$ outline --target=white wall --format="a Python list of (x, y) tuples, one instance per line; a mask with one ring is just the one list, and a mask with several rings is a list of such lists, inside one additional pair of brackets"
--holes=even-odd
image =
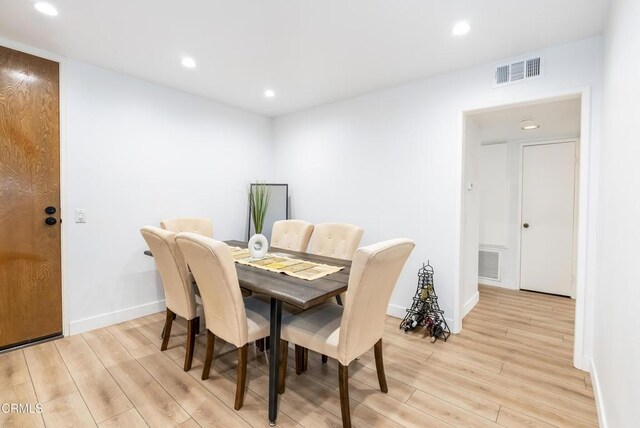
[(463, 218), (462, 231), (465, 238), (462, 243), (462, 255), (460, 301), (463, 309), (461, 314), (463, 318), (475, 305), (479, 301), (478, 282), (478, 260), (479, 256), (478, 245), (480, 234), (480, 218), (477, 208), (480, 202), (480, 193), (478, 188), (479, 174), (479, 165), (478, 160), (480, 153), (480, 145), (478, 139), (479, 127), (475, 120), (469, 117), (464, 123), (465, 128), (464, 161), (463, 168), (464, 172), (463, 183), (464, 189), (463, 193), (462, 210)]
[[(77, 332), (162, 309), (163, 292), (152, 259), (141, 253), (147, 248), (138, 230), (145, 224), (158, 225), (162, 218), (193, 215), (213, 218), (215, 237), (221, 239), (246, 237), (247, 212), (246, 195), (248, 181), (258, 179), (269, 179), (271, 167), (271, 119), (232, 108), (201, 98), (69, 60), (63, 62), (63, 102), (66, 108), (63, 112), (66, 136), (63, 140), (64, 243), (64, 280), (67, 314), (71, 332)], [(75, 208), (87, 209), (87, 224), (77, 224), (73, 221)]]
[(598, 241), (598, 279), (595, 299), (597, 303), (592, 374), (595, 386), (600, 393), (600, 414), (603, 427), (640, 427), (640, 328), (640, 272), (638, 265), (640, 202), (638, 196), (640, 147), (637, 128), (640, 105), (640, 82), (637, 77), (640, 66), (640, 28), (637, 21), (640, 16), (640, 3), (636, 0), (613, 0), (605, 38), (605, 88), (602, 156), (600, 162), (601, 168)]
[(359, 224), (365, 229), (364, 244), (395, 237), (404, 236), (414, 239), (417, 245), (402, 275), (392, 298), (390, 312), (401, 315), (415, 292), (417, 269), (429, 259), (435, 270), (435, 287), (441, 298), (441, 305), (450, 319), (453, 315), (454, 288), (461, 279), (459, 266), (461, 218), (463, 111), (554, 96), (561, 92), (588, 87), (592, 89), (592, 117), (591, 144), (597, 149), (601, 90), (601, 38), (596, 38), (545, 50), (545, 77), (532, 82), (496, 89), (492, 88), (492, 63), (400, 86), (344, 101), (281, 117), (275, 120), (276, 162), (277, 179), (291, 184), (294, 216), (314, 222), (343, 221)]
[[(479, 227), (480, 231), (479, 240), (480, 245), (508, 248), (510, 235), (509, 224), (509, 213), (515, 206), (510, 199), (510, 191), (517, 182), (511, 180), (510, 173), (512, 169), (510, 162), (510, 144), (506, 143), (489, 144), (480, 146), (478, 156), (474, 159), (477, 163), (478, 174), (476, 180), (479, 196), (479, 208), (480, 218)], [(467, 144), (474, 143), (478, 142), (466, 139)]]
[[(479, 223), (480, 231), (479, 248), (494, 251), (500, 252), (500, 281), (495, 281), (484, 278), (479, 279), (480, 283), (514, 289), (517, 288), (515, 279), (516, 271), (516, 260), (515, 256), (516, 242), (516, 237), (512, 229), (511, 218), (517, 216), (517, 183), (518, 165), (513, 163), (518, 161), (517, 154), (517, 148), (507, 142), (497, 144), (481, 145), (478, 161), (479, 175), (477, 185), (479, 196)], [(480, 141), (467, 141), (467, 144), (473, 143), (480, 144)]]

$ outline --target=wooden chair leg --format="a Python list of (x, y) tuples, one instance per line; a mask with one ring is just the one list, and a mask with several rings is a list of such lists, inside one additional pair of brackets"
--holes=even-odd
[(161, 347), (161, 351), (165, 351), (167, 349), (170, 336), (171, 336), (172, 323), (176, 316), (171, 310), (167, 308), (166, 311), (166, 316), (165, 325), (163, 333), (163, 341)]
[(305, 372), (308, 370), (308, 350), (307, 348), (303, 348), (302, 371)]
[(244, 396), (246, 380), (247, 362), (247, 353), (248, 347), (246, 344), (238, 349), (238, 358), (237, 377), (237, 381), (235, 402), (234, 406), (235, 410), (239, 410), (243, 405)]
[(350, 409), (349, 397), (348, 384), (348, 366), (344, 366), (341, 364), (339, 364), (339, 383), (340, 399), (343, 428), (351, 428)]
[(212, 362), (213, 354), (214, 350), (215, 336), (211, 331), (207, 330), (207, 347), (205, 361), (201, 378), (203, 380), (209, 379), (210, 370)]
[(295, 345), (295, 362), (296, 374), (298, 375), (302, 374), (302, 369), (303, 361), (302, 363), (303, 353), (303, 349), (300, 345)]
[(374, 345), (374, 350), (376, 366), (379, 384), (382, 392), (387, 393), (388, 390), (384, 368), (383, 359), (382, 338)]
[(198, 335), (200, 334), (200, 317), (196, 317), (195, 320), (195, 334)]
[(256, 346), (260, 352), (264, 352), (265, 348), (264, 339), (259, 339), (255, 341)]
[(195, 343), (196, 339), (196, 326), (199, 319), (195, 318), (187, 321), (187, 335), (186, 352), (184, 366), (184, 371), (189, 371), (191, 368), (193, 359)]
[(286, 376), (287, 369), (288, 349), (288, 342), (281, 339), (280, 344), (281, 347), (280, 350), (279, 376), (278, 383), (278, 392), (281, 394), (285, 392)]

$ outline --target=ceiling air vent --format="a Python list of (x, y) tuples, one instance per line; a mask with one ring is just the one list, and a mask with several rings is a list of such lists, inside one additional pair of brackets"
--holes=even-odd
[(541, 77), (543, 69), (543, 62), (541, 56), (536, 56), (528, 58), (520, 58), (504, 63), (498, 64), (495, 68), (494, 87), (499, 87), (521, 82)]
[(500, 281), (500, 251), (479, 250), (479, 266), (478, 276), (482, 278), (490, 279), (496, 281)]

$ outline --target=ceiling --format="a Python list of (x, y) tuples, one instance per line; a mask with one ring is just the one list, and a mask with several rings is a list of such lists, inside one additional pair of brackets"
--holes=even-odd
[[(455, 0), (182, 0), (49, 0), (60, 12), (55, 18), (41, 14), (34, 9), (32, 0), (0, 0), (0, 37), (270, 116), (276, 116), (477, 64), (503, 59), (549, 46), (601, 35), (607, 0)], [(462, 19), (471, 24), (470, 34), (456, 37), (451, 34), (452, 26)], [(180, 63), (184, 56), (193, 57), (197, 63), (196, 69), (186, 70)], [(273, 89), (277, 95), (271, 99), (263, 96), (265, 89)]]
[[(477, 136), (482, 143), (526, 140), (535, 140), (562, 137), (576, 137), (580, 135), (581, 115), (581, 99), (577, 97), (567, 99), (517, 106), (475, 114), (466, 117), (478, 126)], [(532, 119), (534, 123), (540, 125), (538, 129), (526, 131), (522, 130), (521, 121), (524, 119)]]

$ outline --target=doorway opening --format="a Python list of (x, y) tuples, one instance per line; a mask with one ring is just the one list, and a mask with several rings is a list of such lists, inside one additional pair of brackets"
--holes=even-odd
[[(569, 303), (571, 316), (566, 318), (567, 329), (562, 334), (563, 339), (572, 341), (575, 367), (582, 368), (582, 294), (583, 280), (579, 280), (580, 229), (579, 225), (581, 205), (580, 160), (584, 124), (583, 93), (519, 104), (466, 112), (464, 118), (460, 283), (458, 293), (458, 320), (462, 326), (464, 317), (480, 302), (483, 293), (524, 290), (560, 296)], [(481, 303), (477, 311), (492, 311)], [(547, 324), (540, 318), (540, 329)], [(531, 323), (535, 324), (536, 316), (531, 316)]]

